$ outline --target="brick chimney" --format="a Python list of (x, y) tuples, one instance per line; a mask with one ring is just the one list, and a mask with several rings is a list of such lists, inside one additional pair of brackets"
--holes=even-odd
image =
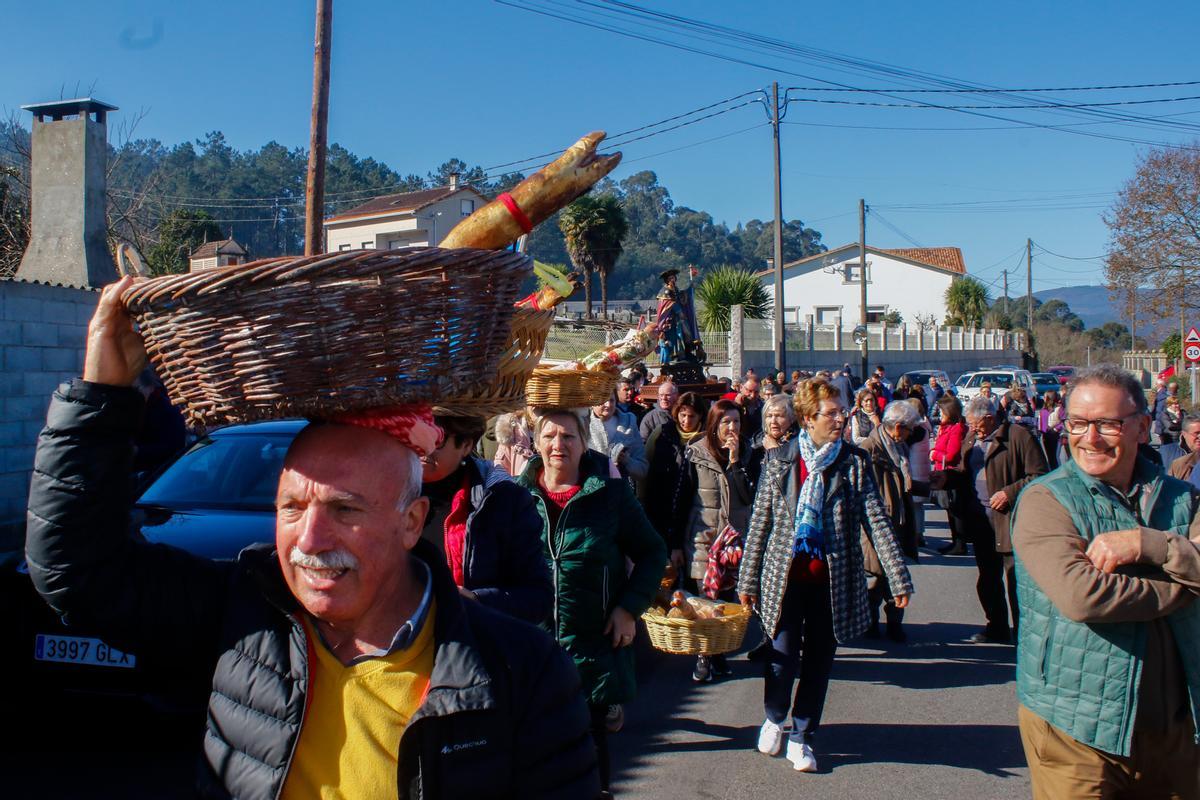
[(90, 97), (21, 106), (33, 114), (31, 181), (31, 239), (16, 275), (19, 279), (81, 287), (100, 287), (117, 279), (117, 272), (108, 248), (105, 210), (107, 149), (106, 115), (117, 108)]

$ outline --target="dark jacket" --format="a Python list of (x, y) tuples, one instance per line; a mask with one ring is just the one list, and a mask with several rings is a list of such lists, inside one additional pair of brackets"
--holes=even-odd
[(466, 521), (466, 536), (463, 549), (463, 585), (485, 605), (535, 624), (542, 622), (550, 613), (553, 595), (549, 572), (542, 554), (541, 520), (529, 491), (515, 483), (504, 471), (478, 459), (468, 458), (465, 468), (470, 482), (469, 502), (471, 509)]
[[(301, 623), (302, 610), (286, 586), (274, 550), (265, 544), (247, 549), (233, 561), (211, 561), (164, 545), (149, 545), (128, 529), (131, 508), (124, 487), (143, 401), (137, 391), (77, 382), (56, 392), (38, 445), (28, 513), (27, 558), (36, 588), (58, 612), (92, 627), (114, 645), (180, 674), (197, 675), (211, 687), (200, 789), (203, 797), (275, 798), (285, 780), (304, 719), (312, 648), (323, 645), (308, 639)], [(589, 715), (579, 691), (578, 676), (563, 653), (537, 628), (461, 598), (434, 547), (419, 541), (412, 552), (431, 567), (436, 601), (434, 667), (427, 696), (402, 735), (399, 748), (398, 797), (434, 798), (538, 796), (572, 798), (598, 795), (595, 750), (588, 734)]]
[[(611, 613), (619, 605), (637, 619), (649, 607), (658, 589), (668, 558), (665, 544), (649, 522), (626, 479), (609, 477), (608, 459), (590, 449), (582, 455), (580, 469), (581, 489), (567, 503), (551, 531), (545, 501), (537, 487), (542, 465), (540, 456), (531, 460), (518, 482), (531, 491), (543, 519), (544, 553), (551, 567), (555, 593), (551, 624), (559, 644), (573, 657), (583, 682), (584, 691), (593, 706), (627, 702), (636, 695), (636, 682), (632, 647), (613, 649), (611, 634), (604, 633)], [(633, 562), (633, 571), (626, 574), (626, 557)]]
[[(906, 481), (900, 466), (894, 463), (889, 455), (881, 437), (887, 435), (882, 425), (876, 427), (860, 446), (869, 457), (873, 476), (884, 506), (892, 523), (893, 532), (902, 551), (908, 558), (918, 559), (917, 534), (911, 481)], [(867, 560), (867, 571), (874, 575), (883, 576), (882, 567), (868, 538), (863, 534), (864, 555)]]
[[(1024, 426), (1003, 421), (996, 428), (992, 444), (987, 451), (984, 469), (989, 495), (1002, 491), (1007, 495), (1009, 503), (1006, 511), (989, 511), (994, 533), (997, 553), (1011, 553), (1013, 549), (1010, 531), (1010, 516), (1020, 491), (1032, 480), (1047, 473), (1048, 469), (1043, 451), (1035, 438)], [(961, 464), (969, 465), (969, 454), (975, 443), (977, 437), (969, 430), (963, 441)], [(968, 470), (965, 476), (965, 495), (975, 497), (975, 488)]]
[(686, 456), (686, 446), (674, 421), (655, 430), (647, 442), (650, 453), (650, 468), (646, 479), (643, 483), (643, 506), (649, 520), (665, 541), (669, 550), (682, 550), (693, 497), (695, 493), (694, 475)]
[(672, 424), (674, 421), (669, 410), (664, 409), (656, 404), (653, 408), (648, 411), (641, 419), (639, 423), (639, 432), (644, 442), (648, 441), (652, 433), (658, 428), (662, 426)]

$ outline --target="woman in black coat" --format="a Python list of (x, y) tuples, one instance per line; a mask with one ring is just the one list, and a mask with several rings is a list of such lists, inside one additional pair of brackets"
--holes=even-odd
[(695, 489), (692, 471), (686, 457), (686, 448), (703, 434), (703, 423), (706, 411), (705, 402), (695, 392), (687, 392), (679, 397), (673, 405), (670, 412), (672, 422), (656, 428), (647, 440), (647, 456), (650, 466), (648, 475), (642, 486), (642, 503), (653, 526), (664, 539), (676, 568), (683, 570), (683, 538)]

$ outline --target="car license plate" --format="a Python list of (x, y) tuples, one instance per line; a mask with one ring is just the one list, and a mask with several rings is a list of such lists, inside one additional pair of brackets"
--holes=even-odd
[(34, 659), (42, 661), (123, 668), (134, 668), (136, 664), (136, 656), (119, 650), (96, 638), (48, 635), (39, 633), (36, 637)]

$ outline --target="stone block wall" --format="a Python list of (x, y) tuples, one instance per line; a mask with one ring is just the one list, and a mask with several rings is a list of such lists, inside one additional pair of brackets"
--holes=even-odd
[(99, 298), (99, 291), (0, 279), (0, 554), (21, 549), (23, 540), (24, 516), (36, 439), (43, 425), (50, 396), (58, 384), (81, 374), (87, 325)]

